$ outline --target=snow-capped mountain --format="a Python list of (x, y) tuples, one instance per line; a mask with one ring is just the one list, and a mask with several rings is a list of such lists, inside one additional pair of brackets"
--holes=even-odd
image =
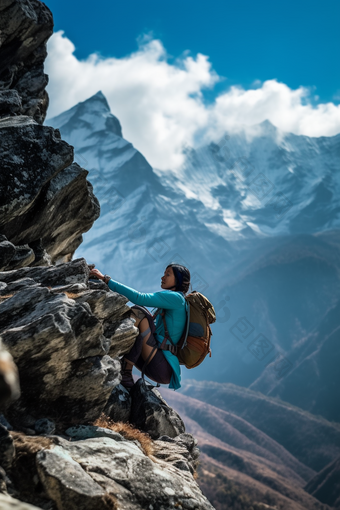
[[(141, 288), (148, 282), (149, 290), (158, 290), (163, 272), (167, 263), (171, 260), (182, 261), (191, 269), (197, 286), (201, 277), (206, 281), (215, 277), (217, 272), (231, 251), (228, 241), (211, 230), (203, 221), (206, 207), (201, 201), (193, 198), (187, 198), (181, 190), (165, 183), (163, 177), (158, 176), (143, 156), (129, 142), (122, 138), (119, 121), (111, 114), (105, 96), (100, 92), (91, 98), (48, 122), (60, 130), (64, 138), (75, 147), (75, 160), (89, 171), (89, 179), (94, 187), (94, 191), (101, 204), (101, 216), (92, 229), (85, 236), (78, 254), (84, 256), (106, 272), (130, 285)], [(208, 287), (208, 283), (200, 282), (200, 288)]]
[[(185, 161), (181, 168), (164, 171), (153, 169), (140, 152), (124, 139), (119, 121), (111, 112), (105, 97), (99, 93), (47, 122), (60, 130), (64, 139), (75, 147), (75, 160), (90, 172), (88, 177), (101, 204), (101, 215), (85, 238), (77, 253), (114, 278), (143, 292), (160, 291), (160, 280), (167, 263), (174, 261), (185, 264), (191, 271), (193, 288), (204, 293), (216, 307), (218, 320), (213, 326), (213, 358), (195, 370), (195, 377), (234, 382), (247, 385), (257, 379), (265, 367), (230, 333), (230, 328), (239, 317), (245, 316), (253, 326), (254, 334), (259, 332), (269, 338), (275, 349), (287, 353), (298, 339), (299, 326), (304, 334), (316, 325), (333, 301), (333, 294), (340, 290), (339, 269), (334, 259), (334, 241), (327, 242), (317, 233), (336, 229), (332, 239), (337, 237), (339, 222), (339, 186), (340, 136), (312, 138), (281, 132), (267, 121), (252, 128), (226, 134), (221, 140), (198, 148), (185, 147)], [(318, 288), (318, 300), (308, 326), (308, 303)], [(289, 280), (292, 275), (299, 288), (298, 299), (292, 299), (292, 293), (298, 292)]]
[(340, 136), (313, 138), (286, 133), (276, 128), (267, 120), (258, 125), (242, 129), (236, 134), (229, 132), (219, 141), (197, 149), (187, 148), (184, 166), (176, 172), (176, 179), (165, 174), (165, 181), (186, 192), (187, 196), (194, 197), (205, 205), (205, 224), (212, 230), (228, 240), (232, 240), (253, 236), (267, 236), (293, 233), (312, 233), (322, 230), (327, 230), (340, 226)]

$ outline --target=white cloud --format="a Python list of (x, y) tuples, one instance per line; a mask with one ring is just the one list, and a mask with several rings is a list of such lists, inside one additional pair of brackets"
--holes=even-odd
[(218, 140), (226, 130), (239, 129), (240, 125), (250, 126), (267, 119), (280, 129), (310, 136), (330, 136), (340, 132), (340, 106), (333, 103), (311, 105), (312, 91), (303, 87), (293, 90), (286, 85), (273, 79), (263, 82), (255, 81), (256, 89), (245, 90), (241, 87), (233, 87), (218, 96), (213, 104), (206, 105), (202, 98), (202, 90), (213, 87), (219, 79), (206, 56), (198, 54), (194, 59), (186, 54), (174, 63), (169, 63), (166, 51), (159, 40), (145, 40), (137, 51), (123, 58), (103, 58), (95, 54), (91, 55), (85, 60), (79, 60), (74, 56), (75, 46), (60, 30), (52, 36), (48, 44), (48, 57), (46, 61), (46, 70), (50, 79), (48, 90), (50, 97), (49, 117), (53, 117), (101, 90), (108, 99), (112, 112), (118, 117), (122, 125), (124, 137), (135, 145), (155, 168), (165, 169), (177, 166), (182, 160), (181, 150), (184, 144), (194, 144), (197, 139)]

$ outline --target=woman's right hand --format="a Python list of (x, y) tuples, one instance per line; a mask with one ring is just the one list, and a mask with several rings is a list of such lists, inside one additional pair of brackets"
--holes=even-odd
[(90, 275), (88, 276), (92, 277), (90, 276), (95, 276), (97, 278), (101, 280), (104, 280), (104, 275), (97, 269), (94, 268), (90, 270)]

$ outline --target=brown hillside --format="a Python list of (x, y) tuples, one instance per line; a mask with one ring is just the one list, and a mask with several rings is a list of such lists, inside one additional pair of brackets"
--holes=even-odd
[[(271, 505), (278, 509), (291, 510), (317, 510), (329, 508), (304, 491), (305, 481), (314, 476), (315, 472), (303, 464), (271, 438), (241, 418), (213, 406), (163, 388), (162, 393), (167, 401), (182, 417), (186, 426), (186, 430), (196, 436), (202, 453), (201, 460), (199, 482), (204, 492), (217, 509), (248, 509), (247, 503)], [(264, 506), (260, 507), (252, 506), (253, 510), (269, 507)], [(223, 493), (225, 497), (225, 507), (223, 501)]]
[(318, 472), (331, 462), (340, 456), (340, 424), (332, 423), (321, 417), (315, 416), (290, 404), (248, 389), (227, 383), (217, 383), (209, 381), (198, 381), (188, 380), (183, 383), (181, 393), (192, 397), (239, 416), (252, 425), (266, 434), (280, 444), (303, 464)]

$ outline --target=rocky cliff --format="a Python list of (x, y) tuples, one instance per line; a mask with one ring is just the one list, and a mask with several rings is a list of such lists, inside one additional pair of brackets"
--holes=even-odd
[(99, 216), (99, 204), (86, 177), (88, 172), (73, 161), (73, 147), (62, 140), (58, 130), (43, 125), (48, 105), (48, 97), (45, 88), (48, 78), (44, 73), (46, 43), (53, 30), (53, 18), (48, 8), (38, 0), (0, 0), (0, 412), (0, 509), (40, 508), (48, 510), (97, 509), (213, 509), (202, 494), (194, 478), (199, 454), (195, 438), (186, 432), (181, 417), (169, 407), (156, 390), (140, 380), (130, 393), (120, 385), (120, 356), (129, 351), (137, 333), (126, 298), (109, 290), (102, 282), (89, 280), (89, 270), (85, 259), (72, 260), (73, 253), (82, 240), (82, 236)]

